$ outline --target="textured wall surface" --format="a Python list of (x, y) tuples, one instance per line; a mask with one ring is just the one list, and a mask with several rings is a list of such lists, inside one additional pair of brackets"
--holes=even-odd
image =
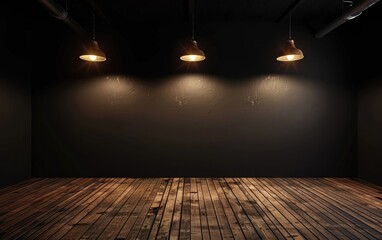
[(381, 174), (382, 164), (382, 83), (382, 77), (380, 76), (373, 81), (369, 80), (365, 87), (362, 88), (359, 93), (358, 114), (359, 153), (359, 166), (358, 164), (359, 177), (381, 185), (382, 185), (382, 178)]
[(3, 60), (0, 66), (0, 186), (14, 183), (21, 180), (28, 179), (31, 175), (31, 121), (30, 70), (25, 57), (22, 52), (23, 48), (18, 45), (20, 43), (16, 38), (27, 40), (27, 36), (24, 30), (16, 32), (14, 30), (17, 26), (11, 22), (7, 14), (3, 14), (0, 18), (0, 50)]

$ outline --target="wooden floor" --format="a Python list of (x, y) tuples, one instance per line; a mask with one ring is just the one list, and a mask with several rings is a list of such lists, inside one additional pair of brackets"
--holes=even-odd
[(12, 186), (0, 189), (0, 239), (179, 239), (336, 239), (382, 239), (382, 188), (358, 180), (342, 179), (225, 178), (202, 178), (138, 179), (126, 178), (92, 179), (34, 179)]

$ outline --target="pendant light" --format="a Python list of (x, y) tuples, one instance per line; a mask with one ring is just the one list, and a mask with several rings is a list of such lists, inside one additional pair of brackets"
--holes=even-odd
[(183, 61), (190, 62), (196, 62), (205, 60), (205, 55), (203, 51), (199, 49), (199, 48), (196, 41), (195, 40), (194, 33), (195, 9), (195, 0), (189, 0), (190, 2), (190, 11), (192, 11), (191, 17), (192, 23), (192, 37), (191, 41), (187, 42), (183, 54), (179, 58)]
[(289, 15), (289, 38), (282, 49), (282, 50), (281, 54), (277, 58), (278, 61), (288, 62), (300, 60), (304, 58), (303, 52), (295, 46), (294, 41), (291, 36), (291, 15)]
[(84, 54), (80, 55), (80, 59), (87, 61), (96, 62), (101, 62), (106, 61), (106, 57), (105, 53), (101, 50), (95, 38), (95, 14), (93, 14), (93, 37), (89, 46), (84, 50), (86, 50)]

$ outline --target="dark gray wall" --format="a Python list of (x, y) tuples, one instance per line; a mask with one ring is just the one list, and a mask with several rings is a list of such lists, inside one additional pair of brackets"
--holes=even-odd
[(382, 75), (378, 74), (380, 76), (375, 76), (374, 78), (368, 79), (368, 83), (364, 83), (359, 92), (358, 113), (359, 154), (358, 173), (360, 178), (382, 185), (382, 178), (381, 174), (382, 164)]
[[(303, 25), (295, 24), (294, 37), (298, 46), (303, 49), (306, 57), (303, 61), (291, 64), (283, 64), (275, 61), (278, 49), (287, 36), (287, 23), (275, 24), (222, 23), (199, 26), (198, 36), (200, 47), (207, 53), (207, 60), (197, 65), (181, 63), (178, 58), (179, 39), (183, 38), (175, 32), (182, 26), (161, 26), (156, 33), (149, 33), (138, 27), (129, 29), (128, 35), (99, 36), (99, 41), (109, 56), (109, 60), (102, 64), (88, 64), (78, 60), (77, 42), (64, 30), (59, 35), (51, 34), (35, 39), (35, 49), (47, 49), (47, 55), (39, 59), (39, 64), (45, 67), (33, 75), (33, 175), (38, 177), (63, 176), (263, 176), (271, 177), (286, 176), (312, 177), (325, 176), (356, 176), (356, 119), (355, 88), (349, 70), (350, 66), (339, 34), (318, 41)], [(53, 31), (51, 27), (40, 25), (42, 31)]]
[(352, 24), (356, 33), (352, 40), (354, 46), (357, 46), (354, 51), (354, 61), (357, 66), (355, 75), (358, 83), (358, 143), (358, 176), (363, 179), (370, 181), (377, 184), (382, 185), (382, 176), (381, 172), (382, 166), (382, 76), (379, 56), (382, 56), (382, 38), (379, 34), (375, 34), (375, 28), (382, 28), (382, 18), (381, 14), (382, 8), (382, 3), (378, 3), (367, 11), (358, 21)]
[(11, 184), (31, 177), (31, 108), (30, 85), (30, 71), (26, 56), (28, 45), (28, 33), (25, 28), (21, 28), (14, 20), (17, 16), (17, 12), (12, 18), (8, 12), (0, 15), (0, 50), (2, 60), (0, 66), (0, 186)]

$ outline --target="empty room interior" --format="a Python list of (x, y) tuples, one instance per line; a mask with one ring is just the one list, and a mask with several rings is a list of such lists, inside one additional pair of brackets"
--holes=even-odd
[(83, 239), (212, 239), (382, 239), (382, 2), (374, 0), (110, 0), (34, 0), (30, 1), (1, 1), (0, 30), (0, 239)]

